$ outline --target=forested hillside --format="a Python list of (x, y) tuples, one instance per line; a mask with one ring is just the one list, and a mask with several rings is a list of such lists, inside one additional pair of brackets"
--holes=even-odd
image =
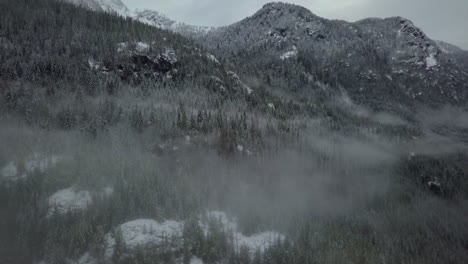
[(341, 86), (355, 102), (368, 106), (376, 110), (399, 111), (403, 108), (421, 104), (435, 106), (447, 104), (465, 105), (468, 73), (464, 67), (467, 58), (444, 51), (420, 29), (410, 21), (401, 17), (381, 19), (374, 18), (353, 22), (330, 20), (317, 16), (304, 7), (283, 3), (269, 3), (253, 15), (232, 25), (210, 31), (207, 36), (203, 35), (196, 40), (212, 49), (216, 55), (225, 57), (242, 69), (241, 76), (259, 78), (270, 86), (293, 92), (301, 93), (317, 89), (318, 83), (329, 84), (334, 90)]
[[(99, 6), (79, 6), (56, 0), (0, 0), (0, 263), (80, 264), (139, 263), (213, 264), (218, 263), (288, 263), (467, 263), (468, 237), (467, 209), (468, 203), (467, 122), (463, 60), (451, 61), (454, 57), (429, 40), (433, 47), (409, 49), (394, 62), (387, 60), (409, 40), (392, 43), (394, 26), (411, 28), (409, 22), (400, 18), (352, 23), (324, 20), (299, 7), (275, 3), (267, 5), (255, 15), (229, 27), (210, 30), (199, 29), (204, 38), (187, 28), (189, 38), (127, 17), (109, 7), (118, 2), (99, 0)], [(157, 23), (153, 12), (142, 12)], [(381, 31), (388, 35), (377, 37), (370, 35)], [(402, 62), (413, 55), (418, 61)]]

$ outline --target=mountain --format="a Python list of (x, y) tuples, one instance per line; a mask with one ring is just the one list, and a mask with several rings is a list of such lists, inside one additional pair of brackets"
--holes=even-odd
[(452, 44), (446, 42), (440, 41), (436, 41), (437, 44), (441, 51), (447, 54), (450, 54), (452, 58), (464, 67), (465, 71), (468, 71), (468, 51), (462, 49)]
[(92, 10), (97, 11), (111, 12), (116, 13), (122, 16), (128, 16), (130, 12), (126, 5), (120, 0), (62, 0), (64, 1), (72, 3)]
[[(0, 42), (0, 55), (2, 62), (0, 69), (0, 79), (12, 82), (25, 78), (32, 83), (42, 79), (45, 83), (65, 81), (69, 84), (76, 84), (79, 90), (92, 94), (97, 93), (96, 89), (104, 82), (114, 83), (110, 86), (134, 85), (145, 83), (149, 85), (155, 83), (152, 88), (159, 86), (185, 86), (188, 82), (193, 87), (201, 86), (215, 90), (221, 88), (227, 93), (233, 93), (237, 90), (246, 89), (239, 81), (228, 74), (228, 70), (212, 55), (208, 53), (193, 41), (178, 34), (165, 30), (130, 20), (104, 12), (95, 12), (63, 3), (59, 5), (53, 0), (45, 0), (34, 4), (28, 5), (28, 9), (10, 8), (2, 14), (1, 23), (6, 25), (8, 19), (15, 17), (15, 22), (29, 29), (19, 31), (1, 27)], [(82, 1), (73, 3), (88, 8), (92, 7), (99, 11), (111, 9), (127, 12), (125, 6), (118, 0), (104, 2), (98, 1)], [(52, 21), (53, 19), (67, 22), (47, 27), (37, 21)], [(48, 16), (46, 10), (53, 10), (58, 9), (62, 12)], [(34, 50), (34, 52), (22, 52), (21, 50)], [(75, 18), (71, 20), (64, 19), (66, 16)], [(38, 29), (42, 34), (35, 34)], [(66, 34), (56, 32), (72, 32)], [(114, 86), (111, 93), (115, 93)]]
[(99, 4), (103, 10), (103, 11), (108, 12), (115, 12), (120, 15), (125, 16), (129, 14), (131, 12), (130, 11), (124, 3), (120, 0), (96, 0)]
[(196, 40), (210, 49), (219, 57), (224, 57), (242, 69), (241, 75), (247, 76), (259, 70), (261, 79), (270, 81), (266, 84), (280, 87), (287, 90), (316, 90), (320, 83), (325, 83), (336, 89), (341, 86), (353, 100), (376, 108), (386, 106), (394, 109), (396, 105), (433, 104), (465, 104), (467, 99), (468, 75), (453, 54), (445, 52), (419, 28), (406, 18), (396, 17), (383, 19), (371, 18), (352, 23), (344, 21), (324, 19), (314, 14), (309, 10), (300, 6), (278, 2), (267, 4), (252, 16), (232, 25), (209, 31), (206, 37), (201, 37)]
[[(228, 87), (242, 91), (266, 91), (281, 101), (285, 93), (310, 104), (321, 104), (331, 98), (346, 98), (355, 104), (365, 106), (377, 111), (388, 111), (407, 115), (417, 106), (465, 105), (467, 100), (468, 78), (467, 57), (463, 51), (432, 40), (420, 29), (407, 19), (399, 17), (381, 19), (371, 18), (351, 23), (345, 21), (325, 19), (314, 14), (306, 8), (296, 5), (277, 2), (266, 4), (252, 16), (228, 26), (217, 28), (196, 27), (177, 22), (156, 11), (148, 10), (139, 10), (131, 11), (119, 0), (64, 0), (97, 11), (113, 12), (154, 27), (178, 33), (193, 40), (209, 52), (199, 55), (218, 65), (221, 60), (225, 68), (207, 78), (210, 85), (222, 90)], [(148, 42), (133, 39), (133, 43), (138, 48), (152, 45)], [(189, 65), (183, 65), (192, 71)]]
[(431, 40), (409, 20), (403, 18), (367, 19), (353, 23), (323, 19), (303, 7), (279, 3), (268, 4), (252, 16), (230, 26), (209, 30), (186, 27), (154, 11), (130, 11), (118, 1), (0, 0), (0, 263), (42, 264), (151, 263), (279, 263), (298, 264), (321, 263), (467, 263), (468, 227), (466, 212), (468, 205), (468, 121), (466, 108), (464, 71), (457, 56), (464, 53), (451, 46)]
[(176, 32), (188, 37), (199, 37), (204, 35), (213, 28), (210, 27), (195, 26), (180, 22), (174, 21), (163, 14), (154, 10), (145, 9), (143, 10), (137, 10), (130, 11), (128, 7), (120, 0), (63, 0), (95, 11), (115, 13), (122, 16), (132, 18), (143, 23), (162, 29)]
[(450, 54), (455, 54), (459, 53), (468, 52), (460, 48), (459, 47), (449, 43), (442, 41), (437, 40), (435, 41), (438, 46), (442, 51), (442, 52)]
[(183, 35), (189, 37), (200, 37), (205, 35), (214, 28), (210, 28), (212, 27), (195, 26), (180, 22), (177, 22), (169, 18), (165, 15), (153, 10), (134, 10), (132, 17), (137, 20), (144, 23), (163, 29), (172, 31)]

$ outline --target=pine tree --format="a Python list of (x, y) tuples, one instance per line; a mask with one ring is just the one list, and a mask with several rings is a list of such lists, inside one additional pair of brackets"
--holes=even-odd
[(145, 124), (142, 112), (141, 111), (138, 107), (134, 107), (130, 115), (130, 122), (131, 126), (136, 132), (141, 133), (144, 131), (145, 125)]

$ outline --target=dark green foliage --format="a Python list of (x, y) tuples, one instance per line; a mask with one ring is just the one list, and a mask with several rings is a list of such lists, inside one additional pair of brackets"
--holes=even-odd
[[(289, 47), (287, 43), (278, 44), (273, 52), (264, 44), (223, 57), (228, 66), (215, 64), (206, 58), (206, 51), (182, 36), (109, 14), (95, 12), (53, 0), (0, 0), (0, 108), (1, 134), (0, 169), (10, 161), (27, 160), (28, 155), (37, 151), (64, 153), (64, 159), (56, 169), (26, 172), (23, 163), (18, 168), (27, 176), (13, 183), (0, 177), (0, 263), (34, 263), (40, 261), (61, 264), (88, 253), (100, 262), (105, 262), (106, 236), (112, 235), (116, 242), (111, 263), (189, 263), (194, 255), (206, 263), (265, 264), (349, 263), (465, 263), (468, 232), (464, 210), (468, 188), (465, 155), (440, 157), (420, 156), (399, 162), (396, 169), (385, 161), (373, 162), (373, 155), (382, 155), (371, 142), (371, 153), (361, 157), (369, 148), (364, 142), (375, 140), (404, 143), (426, 135), (408, 108), (396, 109), (385, 103), (395, 96), (405, 98), (400, 103), (407, 107), (407, 98), (389, 81), (382, 81), (382, 95), (372, 81), (351, 73), (367, 69), (359, 67), (350, 71), (340, 62), (352, 51), (359, 54), (357, 65), (373, 65), (382, 76), (389, 67), (386, 53), (372, 49), (375, 43), (341, 50), (333, 44), (325, 49), (317, 42), (307, 48), (300, 46), (297, 59), (279, 61), (277, 53)], [(185, 222), (181, 247), (172, 250), (170, 241), (157, 245), (145, 245), (129, 251), (118, 225), (139, 218), (147, 218), (161, 221), (170, 219)], [(239, 229), (245, 237), (270, 229), (286, 234), (288, 239), (275, 241), (264, 251), (251, 252), (245, 247), (237, 246), (234, 235), (222, 225), (220, 219), (205, 219), (201, 212), (209, 207), (237, 212)], [(56, 191), (70, 186), (97, 191), (106, 186), (113, 186), (114, 194), (103, 197), (93, 197), (93, 203), (86, 209), (63, 214), (48, 215), (48, 197)], [(356, 103), (364, 103), (372, 109), (387, 110), (404, 120), (387, 123), (358, 113)], [(149, 61), (167, 49), (172, 47), (179, 61), (165, 69), (155, 69)], [(132, 49), (138, 41), (151, 43), (148, 54), (118, 53), (118, 43), (126, 42)], [(236, 82), (226, 68), (240, 70), (239, 75), (253, 79), (250, 92)], [(442, 191), (434, 195), (426, 185), (437, 177)], [(347, 90), (355, 103), (334, 102), (347, 95)], [(316, 37), (321, 41), (337, 33), (332, 30)], [(402, 157), (390, 147), (384, 155)], [(366, 194), (368, 188), (376, 188), (376, 193)], [(406, 82), (410, 87), (413, 81), (409, 76)], [(338, 25), (331, 22), (327, 25), (332, 29)], [(391, 182), (389, 190), (381, 187)], [(100, 65), (91, 68), (90, 61)]]
[(134, 108), (130, 114), (129, 120), (130, 118), (130, 123), (132, 127), (136, 132), (141, 133), (142, 133), (145, 127), (145, 123), (143, 115), (140, 109), (136, 107), (134, 107)]
[(468, 180), (466, 166), (466, 156), (461, 154), (452, 156), (435, 158), (435, 157), (420, 155), (412, 156), (402, 162), (401, 166), (399, 171), (403, 179), (409, 181), (423, 191), (431, 191), (430, 182), (436, 182), (440, 184), (440, 191), (431, 190), (435, 195), (439, 195), (443, 197), (450, 198), (461, 196), (468, 197)]

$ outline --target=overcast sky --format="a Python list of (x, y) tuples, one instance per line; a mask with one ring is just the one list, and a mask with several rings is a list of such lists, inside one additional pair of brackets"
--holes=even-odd
[[(341, 19), (349, 21), (354, 21), (368, 17), (381, 17), (400, 16), (408, 18), (425, 31), (430, 38), (447, 41), (468, 50), (468, 0), (291, 0), (283, 2), (293, 3), (304, 6), (317, 15), (332, 19)], [(157, 10), (175, 20), (195, 25), (214, 26), (219, 26), (231, 24), (253, 14), (266, 3), (272, 1), (262, 0), (121, 0), (131, 9), (137, 8), (142, 9), (146, 8)]]

